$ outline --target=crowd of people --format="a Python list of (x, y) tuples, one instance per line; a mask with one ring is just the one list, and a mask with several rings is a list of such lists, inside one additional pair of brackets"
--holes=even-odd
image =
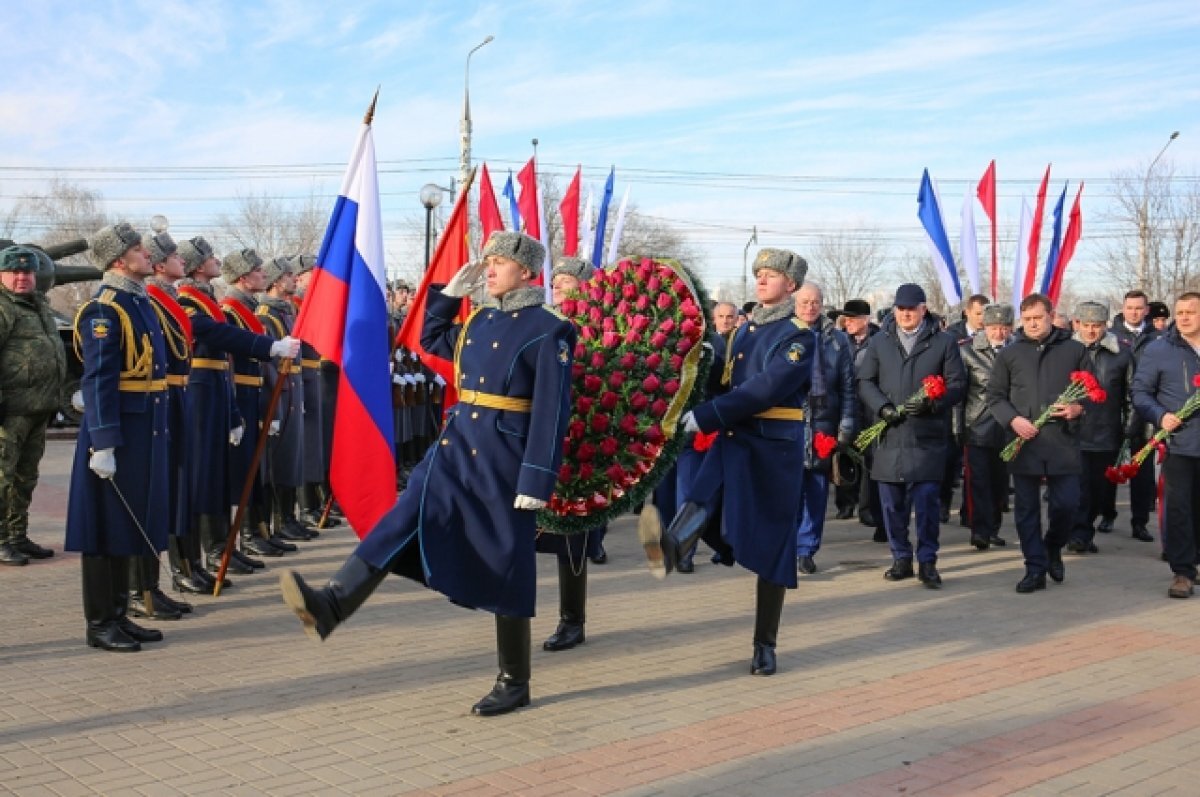
[[(1187, 424), (1200, 381), (1200, 293), (1183, 293), (1171, 312), (1139, 291), (1129, 291), (1115, 317), (1103, 303), (1083, 302), (1069, 318), (1039, 293), (1015, 307), (972, 295), (953, 324), (931, 312), (922, 286), (904, 283), (877, 320), (863, 298), (830, 310), (803, 257), (784, 249), (762, 249), (754, 261), (756, 301), (744, 308), (718, 301), (711, 309), (709, 378), (680, 420), (681, 454), (640, 510), (639, 531), (665, 572), (692, 573), (698, 542), (710, 545), (714, 564), (741, 565), (757, 575), (750, 673), (771, 676), (786, 591), (817, 570), (826, 517), (858, 518), (892, 554), (883, 578), (943, 589), (937, 557), (960, 483), (959, 518), (979, 552), (1008, 544), (1000, 534), (1002, 513), (1011, 509), (1025, 565), (1015, 591), (1029, 594), (1066, 579), (1063, 553), (1097, 554), (1096, 536), (1116, 530), (1116, 481), (1130, 480), (1129, 534), (1148, 543), (1157, 501), (1155, 455), (1161, 461), (1163, 558), (1171, 568), (1170, 598), (1192, 595), (1200, 534), (1200, 432)], [(264, 261), (250, 248), (217, 257), (203, 236), (182, 242), (117, 223), (94, 234), (88, 251), (104, 278), (74, 319), (74, 340), (85, 369), (76, 402), (83, 414), (72, 473), (65, 550), (80, 552), (86, 643), (108, 651), (135, 651), (163, 635), (131, 618), (178, 620), (193, 608), (161, 590), (160, 553), (168, 551), (170, 585), (180, 593), (211, 593), (224, 573), (247, 577), (341, 521), (327, 480), (338, 369), (291, 334), (317, 260), (307, 254)], [(553, 493), (563, 457), (577, 329), (555, 307), (593, 275), (592, 263), (564, 256), (544, 275), (545, 249), (528, 235), (501, 232), (487, 240), (481, 257), (427, 295), (421, 347), (454, 363), (458, 402), (443, 408), (445, 381), (402, 347), (391, 358), (398, 501), (322, 588), (289, 571), (280, 578), (284, 601), (314, 636), (324, 639), (362, 604), (389, 573), (404, 575), (464, 606), (495, 614), (499, 677), (473, 713), (502, 714), (528, 704), (537, 551), (557, 557), (560, 623), (543, 648), (568, 651), (585, 641), (587, 564), (604, 564), (603, 525), (574, 536), (538, 533), (537, 514)], [(67, 358), (33, 277), (39, 253), (17, 245), (0, 252), (0, 510), (0, 563), (19, 566), (54, 553), (27, 539), (28, 511), (48, 422), (57, 408)], [(410, 286), (393, 282), (389, 290), (392, 341), (409, 312)], [(465, 321), (456, 320), (465, 295), (486, 295)], [(536, 282), (550, 279), (554, 303)], [(1154, 450), (1148, 465), (1130, 455)]]

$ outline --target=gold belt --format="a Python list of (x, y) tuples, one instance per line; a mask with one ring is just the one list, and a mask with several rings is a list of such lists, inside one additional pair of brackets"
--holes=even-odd
[(166, 377), (166, 382), (168, 386), (186, 387), (188, 380), (188, 375), (184, 374), (168, 374)]
[(302, 373), (302, 366), (293, 364), (289, 368), (286, 372), (287, 375), (297, 375)]
[(532, 399), (510, 397), (497, 394), (485, 393), (470, 389), (466, 389), (459, 392), (459, 402), (493, 409), (529, 413), (532, 408)]
[(229, 369), (229, 361), (224, 359), (204, 358), (192, 358), (192, 368), (200, 368), (224, 371)]
[(157, 392), (166, 390), (167, 384), (167, 379), (156, 379), (152, 380), (138, 379), (120, 379), (118, 385), (119, 392)]
[(318, 359), (302, 359), (301, 364), (303, 368), (315, 369), (320, 367), (322, 361)]
[(805, 417), (803, 408), (773, 407), (754, 415), (755, 418), (770, 420), (803, 421)]
[(264, 379), (260, 376), (253, 376), (238, 374), (234, 374), (233, 379), (235, 385), (238, 385), (250, 387), (261, 388)]

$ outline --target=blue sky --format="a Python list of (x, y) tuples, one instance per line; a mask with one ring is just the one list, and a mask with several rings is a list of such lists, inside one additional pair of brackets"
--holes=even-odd
[[(897, 253), (921, 245), (915, 196), (924, 166), (939, 180), (952, 238), (963, 193), (995, 157), (1000, 177), (1002, 236), (1014, 237), (1021, 194), (1032, 195), (1046, 163), (1054, 162), (1054, 194), (1064, 179), (1087, 179), (1082, 274), (1098, 256), (1113, 171), (1145, 167), (1173, 130), (1183, 131), (1167, 153), (1180, 173), (1194, 175), (1200, 156), (1200, 2), (1178, 2), (850, 3), (540, 2), (467, 3), (189, 2), (146, 2), (54, 2), (9, 4), (0, 65), (0, 210), (54, 173), (102, 191), (114, 212), (142, 225), (154, 212), (168, 215), (178, 236), (204, 232), (215, 213), (231, 211), (238, 194), (334, 195), (370, 93), (383, 86), (375, 128), (389, 256), (410, 261), (420, 252), (418, 189), (426, 181), (447, 184), (457, 168), (465, 56), (488, 34), (496, 38), (470, 62), (474, 159), (488, 161), (497, 181), (531, 155), (530, 138), (539, 138), (539, 161), (564, 184), (578, 162), (597, 190), (611, 164), (641, 211), (688, 231), (713, 283), (737, 277), (750, 228), (757, 224), (760, 244), (807, 250), (817, 233), (877, 226)], [(131, 171), (152, 166), (173, 167), (167, 172)], [(187, 175), (177, 167), (205, 167)]]

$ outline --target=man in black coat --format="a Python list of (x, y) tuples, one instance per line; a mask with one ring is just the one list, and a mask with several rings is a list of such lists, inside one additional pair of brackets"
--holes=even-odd
[[(915, 510), (918, 544), (916, 552), (920, 581), (931, 589), (941, 588), (941, 578), (936, 568), (939, 539), (939, 491), (950, 430), (948, 413), (965, 395), (966, 378), (955, 339), (941, 331), (936, 320), (927, 312), (925, 292), (918, 285), (904, 284), (897, 289), (892, 317), (885, 321), (880, 332), (870, 339), (857, 374), (859, 395), (869, 418), (886, 420), (889, 426), (876, 445), (870, 474), (878, 483), (883, 517), (894, 561), (884, 576), (894, 582), (913, 576), (913, 549), (908, 535), (909, 512)], [(923, 378), (940, 375), (945, 381), (945, 393), (941, 398), (913, 397), (922, 387)]]
[[(1142, 290), (1132, 290), (1124, 295), (1121, 313), (1115, 319), (1110, 330), (1120, 343), (1130, 350), (1135, 368), (1147, 346), (1161, 335), (1150, 319), (1151, 302)], [(1153, 538), (1146, 528), (1156, 500), (1155, 469), (1152, 463), (1141, 468), (1130, 482), (1130, 521), (1133, 538), (1150, 542)], [(1148, 421), (1139, 416), (1131, 419), (1130, 428), (1132, 432), (1129, 442), (1132, 450), (1138, 450), (1155, 430), (1147, 429)], [(1111, 532), (1116, 514), (1114, 506), (1106, 510), (1097, 528), (1101, 532)]]
[[(1047, 572), (1058, 583), (1066, 578), (1060, 550), (1066, 544), (1079, 502), (1080, 461), (1076, 422), (1083, 412), (1082, 403), (1056, 404), (1069, 382), (1071, 372), (1089, 370), (1086, 348), (1066, 331), (1053, 326), (1054, 307), (1046, 296), (1032, 293), (1020, 303), (1022, 329), (1015, 334), (1014, 341), (997, 355), (987, 392), (989, 408), (995, 419), (1025, 441), (1010, 464), (1015, 490), (1014, 518), (1027, 571), (1015, 589), (1021, 594), (1045, 588)], [(1044, 478), (1048, 489), (1048, 529), (1043, 539), (1040, 488)], [(1039, 429), (1032, 420), (1053, 404), (1049, 421)]]

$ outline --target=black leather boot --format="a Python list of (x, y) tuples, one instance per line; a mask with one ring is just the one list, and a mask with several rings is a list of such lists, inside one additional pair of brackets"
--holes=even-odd
[(1048, 562), (1047, 573), (1051, 579), (1058, 583), (1062, 583), (1065, 579), (1065, 567), (1061, 553), (1061, 548), (1047, 548), (1047, 554)]
[(685, 502), (676, 514), (664, 536), (663, 546), (666, 568), (669, 572), (694, 549), (708, 521), (708, 512), (702, 505), (692, 502)]
[(885, 579), (891, 581), (898, 581), (913, 577), (914, 573), (912, 559), (906, 558), (894, 559), (892, 566), (883, 574)]
[(755, 627), (754, 634), (754, 653), (752, 661), (751, 675), (772, 676), (776, 671), (776, 640), (786, 592), (786, 588), (759, 577), (757, 582)]
[(158, 590), (159, 562), (158, 558), (150, 555), (129, 557), (129, 582), (130, 586), (128, 610), (133, 617), (166, 620), (181, 620), (182, 612), (170, 603), (159, 601), (156, 594)]
[(128, 636), (118, 625), (114, 608), (115, 602), (110, 557), (84, 554), (81, 558), (83, 605), (86, 622), (86, 642), (88, 646), (115, 652), (135, 652), (141, 649), (140, 643)]
[(323, 589), (313, 589), (294, 571), (289, 570), (281, 575), (280, 584), (284, 601), (302, 621), (306, 632), (323, 640), (358, 608), (386, 577), (388, 570), (375, 568), (355, 555), (351, 555)]
[(307, 483), (301, 493), (303, 500), (302, 520), (312, 527), (317, 529), (328, 528), (338, 528), (342, 522), (331, 513), (326, 517), (323, 526), (321, 520), (324, 513), (324, 502), (321, 496), (320, 484), (314, 483)]
[(163, 640), (163, 636), (160, 631), (143, 627), (135, 623), (128, 617), (127, 610), (129, 604), (130, 574), (130, 566), (129, 557), (110, 557), (113, 589), (113, 611), (117, 625), (126, 635), (139, 642), (155, 642)]
[(273, 496), (272, 518), (276, 535), (286, 541), (310, 541), (315, 535), (295, 518), (295, 489), (287, 487), (276, 487), (272, 490)]
[(920, 582), (930, 589), (940, 589), (942, 585), (942, 580), (936, 568), (936, 562), (921, 562), (918, 567), (918, 577)]
[(543, 644), (543, 649), (549, 651), (567, 650), (585, 642), (584, 630), (587, 582), (587, 563), (583, 556), (577, 566), (568, 557), (558, 559), (559, 592), (560, 596), (560, 621), (555, 631)]
[(169, 555), (168, 562), (173, 586), (175, 590), (181, 593), (187, 593), (198, 594), (205, 591), (203, 583), (193, 578), (189, 550), (192, 544), (192, 538), (198, 533), (194, 523), (192, 533), (185, 537), (170, 536), (169, 541)]
[(507, 713), (530, 704), (529, 684), (531, 655), (530, 618), (496, 615), (496, 629), (498, 660), (500, 672), (491, 691), (472, 707), (472, 713), (479, 716), (492, 716)]

